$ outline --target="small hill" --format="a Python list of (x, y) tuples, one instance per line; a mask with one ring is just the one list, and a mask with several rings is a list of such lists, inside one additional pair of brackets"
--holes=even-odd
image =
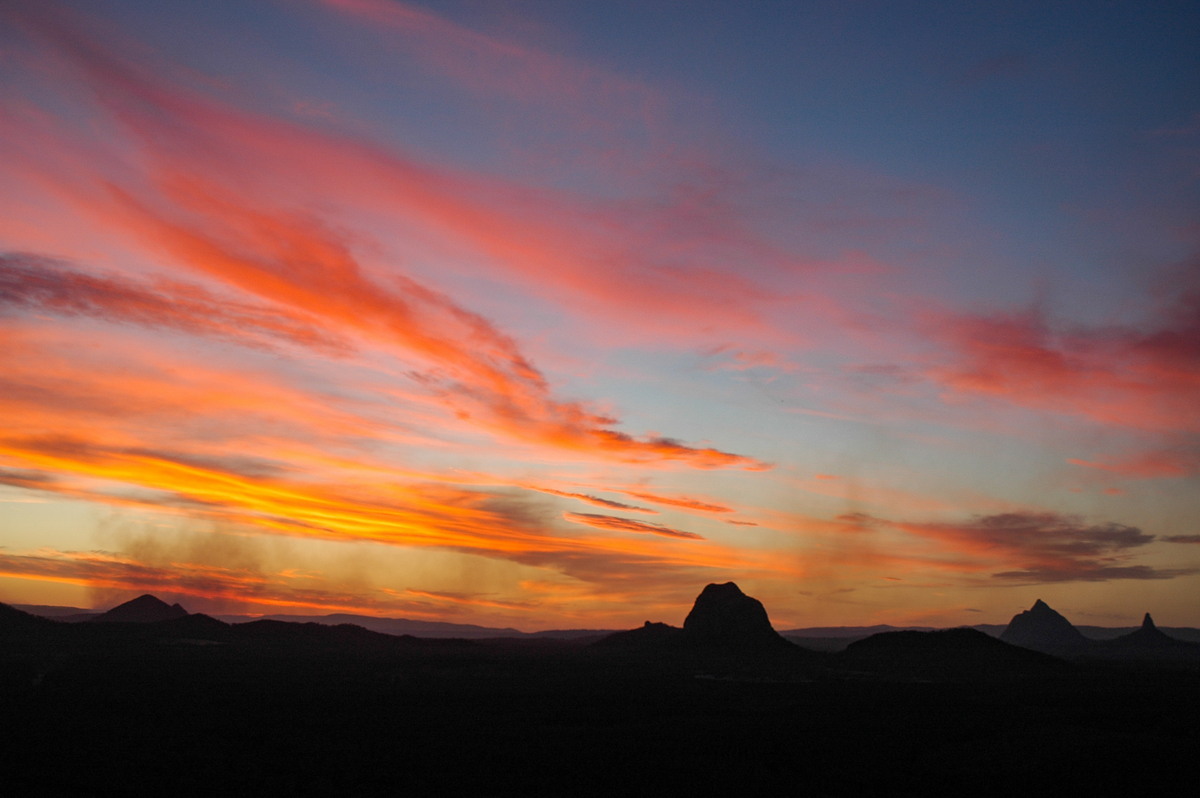
[(1000, 637), (1003, 642), (1029, 649), (1046, 653), (1062, 653), (1087, 646), (1089, 642), (1067, 619), (1038, 598), (1031, 608), (1014, 616)]
[(605, 648), (661, 648), (678, 647), (684, 644), (683, 629), (662, 623), (653, 622), (646, 620), (643, 626), (635, 629), (611, 633), (596, 641), (594, 645)]
[(1048, 655), (1009, 644), (970, 627), (925, 632), (907, 631), (878, 634), (851, 644), (841, 656), (845, 665), (877, 673), (913, 677), (975, 677), (1004, 676), (1052, 672), (1066, 666), (1064, 662)]
[[(245, 623), (230, 626), (230, 638), (235, 641), (250, 644), (291, 645), (338, 648), (347, 652), (363, 648), (392, 648), (400, 641), (412, 641), (417, 639), (409, 636), (398, 636), (374, 631), (352, 624), (329, 625), (310, 622), (299, 623), (270, 620), (258, 620)], [(456, 640), (435, 642), (464, 642)]]
[(145, 594), (115, 607), (88, 620), (92, 622), (127, 623), (150, 623), (186, 617), (189, 613), (178, 603), (169, 605), (152, 595)]

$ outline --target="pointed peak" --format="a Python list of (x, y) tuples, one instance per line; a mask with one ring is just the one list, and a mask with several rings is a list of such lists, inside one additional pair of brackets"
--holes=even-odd
[(170, 606), (152, 594), (144, 594), (117, 606), (161, 606), (165, 607)]
[(187, 616), (188, 612), (179, 604), (169, 605), (151, 594), (144, 594), (134, 599), (130, 600), (92, 618), (95, 621), (144, 622), (173, 619)]
[(1154, 622), (1151, 617), (1151, 615), (1147, 612), (1144, 616), (1141, 628), (1148, 630), (1155, 630), (1156, 628)]
[(1031, 611), (1046, 610), (1052, 609), (1044, 601), (1039, 598), (1035, 602), (1031, 607)]

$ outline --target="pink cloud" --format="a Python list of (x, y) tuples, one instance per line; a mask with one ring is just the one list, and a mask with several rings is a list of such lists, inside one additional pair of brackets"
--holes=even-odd
[[(470, 417), (494, 434), (624, 462), (684, 464), (702, 468), (768, 468), (763, 462), (708, 446), (694, 446), (662, 436), (635, 436), (611, 428), (618, 422), (579, 403), (554, 398), (546, 381), (512, 339), (480, 315), (377, 257), (368, 265), (355, 251), (372, 245), (317, 214), (285, 208), (281, 196), (296, 196), (296, 164), (303, 164), (313, 198), (405, 215), (411, 223), (483, 251), (541, 287), (548, 277), (569, 282), (564, 288), (606, 294), (610, 306), (680, 331), (688, 326), (668, 321), (670, 306), (707, 324), (736, 306), (727, 301), (744, 281), (732, 274), (668, 268), (639, 270), (638, 291), (616, 269), (596, 269), (574, 249), (581, 230), (595, 229), (590, 223), (556, 210), (573, 204), (522, 189), (429, 169), (372, 146), (241, 111), (171, 79), (170, 70), (154, 73), (112, 52), (98, 39), (81, 33), (61, 17), (32, 14), (26, 22), (71, 59), (111, 116), (134, 133), (145, 155), (151, 185), (109, 182), (111, 198), (103, 204), (84, 193), (75, 198), (79, 209), (111, 230), (123, 230), (148, 257), (165, 250), (177, 265), (268, 305), (263, 311), (318, 324), (328, 338), (363, 337), (421, 360), (433, 390), (462, 418)], [(512, 208), (528, 208), (529, 215), (513, 218)]]
[[(1157, 326), (1147, 329), (1124, 327), (1056, 329), (1037, 312), (983, 315), (943, 314), (927, 319), (929, 332), (951, 353), (947, 362), (927, 368), (926, 373), (950, 395), (987, 396), (1038, 409), (1086, 417), (1105, 424), (1138, 429), (1200, 433), (1200, 404), (1193, 400), (1200, 392), (1200, 289), (1183, 291), (1163, 309)], [(1189, 270), (1187, 282), (1200, 282), (1200, 261)]]
[(1071, 464), (1113, 473), (1123, 477), (1139, 479), (1171, 478), (1188, 476), (1200, 472), (1200, 452), (1187, 448), (1175, 448), (1145, 452), (1105, 462), (1093, 461), (1072, 458), (1067, 461)]

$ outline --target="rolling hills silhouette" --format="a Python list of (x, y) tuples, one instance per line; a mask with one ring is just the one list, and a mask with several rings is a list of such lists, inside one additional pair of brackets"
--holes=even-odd
[(844, 661), (854, 667), (888, 675), (936, 677), (986, 677), (1056, 673), (1065, 669), (1066, 663), (1048, 655), (1007, 643), (970, 628), (923, 631), (905, 631), (881, 633), (850, 644), (842, 655)]
[[(1127, 791), (1171, 795), (1200, 742), (1200, 671), (1151, 620), (1115, 642), (1092, 641), (1086, 656), (1057, 659), (968, 629), (884, 632), (856, 641), (839, 655), (808, 651), (777, 636), (761, 604), (730, 583), (703, 589), (681, 628), (655, 622), (595, 640), (538, 638), (438, 639), (391, 635), (357, 626), (271, 620), (231, 623), (197, 613), (148, 621), (170, 604), (141, 601), (125, 621), (62, 623), (0, 604), (0, 704), (15, 722), (0, 725), (6, 794), (122, 795), (303, 794), (395, 795), (397, 791), (444, 795), (641, 794), (997, 795)], [(1127, 655), (1152, 650), (1175, 652), (1164, 658)]]

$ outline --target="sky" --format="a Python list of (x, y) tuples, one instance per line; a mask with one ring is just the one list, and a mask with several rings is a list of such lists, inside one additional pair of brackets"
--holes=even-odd
[(1040, 597), (1076, 623), (1200, 625), (1200, 49), (1196, 3), (735, 2), (286, 0), (204, 2), (14, 0), (0, 9), (0, 602), (105, 607), (147, 592), (207, 613), (357, 613), (535, 629), (679, 624), (704, 584), (732, 580), (765, 604), (775, 626), (1003, 623)]

